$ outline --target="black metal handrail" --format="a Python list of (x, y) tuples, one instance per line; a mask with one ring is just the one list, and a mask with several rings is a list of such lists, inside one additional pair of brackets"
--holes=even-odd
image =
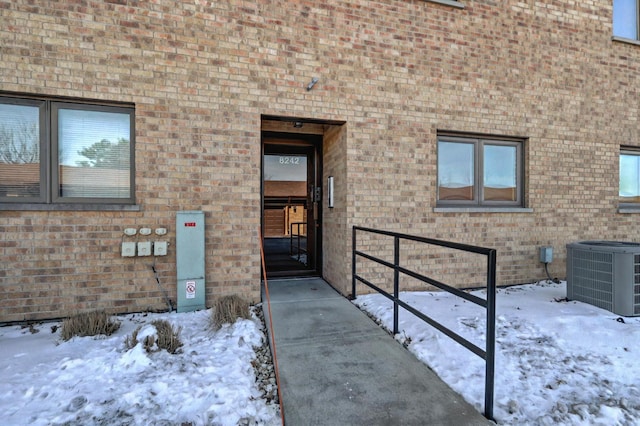
[[(297, 256), (297, 260), (300, 261), (301, 254), (306, 254), (307, 252), (306, 248), (301, 247), (301, 238), (307, 239), (306, 232), (303, 234), (300, 233), (300, 225), (306, 225), (306, 222), (291, 222), (290, 225), (290, 255), (293, 256), (294, 254), (294, 237), (296, 237), (297, 243), (296, 252)], [(295, 235), (293, 232), (294, 225), (297, 226), (297, 232)]]
[[(356, 281), (361, 282), (394, 302), (394, 318), (393, 331), (394, 335), (398, 333), (398, 315), (400, 306), (454, 340), (481, 358), (485, 361), (485, 406), (484, 416), (493, 421), (494, 382), (495, 362), (495, 317), (496, 295), (496, 250), (482, 247), (421, 237), (398, 233), (354, 226), (352, 233), (352, 297), (356, 299)], [(400, 240), (406, 240), (433, 245), (487, 256), (487, 269), (486, 280), (487, 298), (483, 299), (416, 272), (400, 266)], [(478, 346), (411, 306), (399, 299), (399, 286), (401, 273), (455, 295), (486, 309), (487, 326), (486, 331), (486, 344), (484, 349)], [(394, 259), (393, 263), (384, 260), (357, 250), (357, 231), (389, 236), (394, 238)], [(356, 264), (358, 256), (394, 270), (394, 295), (390, 294), (357, 274)]]

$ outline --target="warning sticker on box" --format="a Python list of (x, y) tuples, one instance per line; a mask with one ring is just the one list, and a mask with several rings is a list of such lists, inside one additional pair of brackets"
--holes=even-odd
[(196, 282), (194, 281), (186, 281), (186, 299), (194, 299), (196, 296)]

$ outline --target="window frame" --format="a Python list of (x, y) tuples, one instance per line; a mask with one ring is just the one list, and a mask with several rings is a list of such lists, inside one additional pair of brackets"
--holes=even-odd
[[(14, 105), (37, 106), (39, 110), (40, 142), (40, 197), (6, 197), (0, 196), (0, 210), (103, 210), (110, 210), (129, 209), (136, 204), (135, 189), (135, 105), (131, 104), (105, 102), (66, 98), (45, 97), (9, 94), (0, 92), (0, 103)], [(129, 142), (129, 183), (130, 193), (128, 198), (88, 197), (65, 197), (60, 194), (59, 158), (58, 149), (58, 113), (59, 109), (67, 109), (128, 114), (130, 135)]]
[[(638, 157), (640, 160), (640, 148), (635, 147), (621, 146), (618, 161), (619, 166), (618, 175), (618, 202), (619, 208), (625, 209), (636, 210), (640, 211), (640, 202), (626, 202), (622, 201), (620, 194), (620, 186), (622, 182), (620, 178), (620, 175), (622, 171), (621, 163), (622, 155), (632, 155)], [(640, 175), (637, 182), (640, 184)]]
[[(440, 200), (440, 168), (438, 160), (436, 182), (436, 207), (485, 208), (524, 208), (524, 148), (525, 140), (521, 138), (506, 138), (485, 136), (455, 135), (444, 133), (439, 133), (437, 139), (437, 155), (439, 160), (441, 142), (473, 144), (474, 150), (474, 156), (473, 160), (474, 168), (472, 189), (473, 187), (474, 200)], [(485, 145), (516, 147), (515, 165), (516, 171), (515, 201), (497, 200), (485, 200), (484, 169), (484, 149)]]

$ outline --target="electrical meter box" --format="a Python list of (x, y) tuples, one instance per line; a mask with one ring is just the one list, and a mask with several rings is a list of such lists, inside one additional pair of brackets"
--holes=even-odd
[(544, 247), (540, 247), (539, 250), (539, 258), (541, 263), (551, 263), (553, 259), (553, 248), (548, 246)]
[(205, 309), (205, 230), (204, 213), (200, 211), (179, 211), (176, 217), (176, 258), (177, 280), (177, 313)]

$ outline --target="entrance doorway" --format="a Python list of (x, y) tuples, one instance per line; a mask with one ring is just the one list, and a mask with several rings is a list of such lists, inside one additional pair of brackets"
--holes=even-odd
[(267, 277), (321, 276), (321, 240), (321, 218), (322, 212), (321, 171), (322, 136), (312, 134), (262, 131), (262, 227)]

